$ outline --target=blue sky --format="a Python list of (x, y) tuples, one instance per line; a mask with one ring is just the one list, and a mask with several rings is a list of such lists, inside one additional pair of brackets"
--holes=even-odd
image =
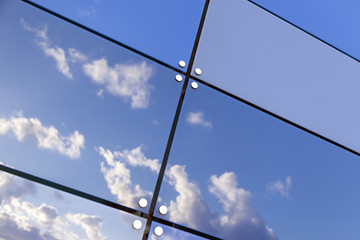
[[(146, 212), (137, 206), (138, 199), (144, 197), (150, 202), (183, 82), (175, 82), (176, 73), (88, 33), (19, 1), (3, 1), (0, 10), (0, 29), (8, 35), (2, 39), (0, 62), (0, 161), (18, 169), (101, 197)], [(289, 239), (357, 239), (359, 235), (357, 204), (360, 200), (358, 171), (360, 164), (357, 156), (286, 124), (199, 83), (199, 89), (188, 88), (168, 164), (157, 207), (164, 205), (170, 209), (165, 219), (226, 239)], [(246, 1), (223, 4), (212, 1), (195, 65), (203, 70), (202, 78), (215, 85), (263, 106), (310, 128), (356, 148), (357, 128), (353, 128), (358, 116), (351, 108), (356, 105), (356, 95), (348, 93), (349, 87), (356, 91), (355, 75), (359, 69), (353, 61), (265, 13)], [(119, 230), (129, 239), (140, 239), (141, 232), (131, 229), (133, 218), (122, 213), (113, 215), (114, 210), (75, 197), (67, 196), (68, 202), (54, 196), (54, 191), (40, 186), (26, 187), (30, 191), (25, 191), (21, 180), (2, 174), (0, 178), (1, 191), (0, 222), (16, 224), (24, 232), (29, 225), (43, 235), (51, 231), (59, 239), (58, 232), (68, 231), (88, 239), (116, 239)], [(48, 212), (58, 211), (60, 220), (73, 226), (62, 230), (33, 217), (32, 213), (44, 210), (43, 203)], [(172, 52), (152, 53), (175, 66), (178, 59), (174, 57), (179, 51), (188, 57), (186, 44)], [(201, 239), (172, 229), (165, 228), (164, 239)], [(92, 17), (90, 8), (89, 12), (79, 10), (74, 12), (80, 20)], [(148, 38), (134, 33), (139, 44), (146, 44)], [(86, 222), (93, 222), (96, 232), (86, 232)], [(342, 100), (335, 105), (333, 97), (334, 92), (340, 94)], [(7, 191), (10, 182), (17, 187), (14, 191)], [(338, 78), (348, 82), (342, 89)], [(107, 9), (99, 7), (94, 10), (98, 14)], [(164, 27), (171, 30), (172, 22), (167, 22)], [(152, 44), (164, 47), (154, 38)], [(338, 109), (343, 110), (344, 116), (338, 116)], [(97, 6), (102, 1), (93, 1), (92, 5)], [(334, 114), (334, 119), (329, 119), (327, 114)], [(25, 209), (15, 206), (32, 206)], [(21, 223), (17, 218), (28, 219)], [(165, 32), (173, 37), (174, 32)], [(301, 99), (299, 92), (306, 94)], [(191, 34), (183, 37), (191, 39)], [(327, 107), (316, 113), (323, 106)]]
[(203, 0), (190, 0), (176, 1), (158, 0), (155, 4), (146, 0), (130, 1), (129, 2), (117, 1), (111, 2), (102, 0), (58, 1), (53, 1), (35, 0), (34, 2), (39, 4), (103, 34), (160, 60), (177, 68), (179, 60), (189, 61), (190, 57), (205, 1)]
[(260, 5), (307, 31), (354, 57), (358, 59), (360, 58), (360, 50), (358, 43), (360, 39), (360, 34), (354, 29), (357, 29), (360, 22), (360, 18), (358, 12), (360, 5), (359, 1), (351, 0), (345, 2), (341, 1), (312, 1), (310, 0), (296, 1), (276, 0), (278, 1), (255, 0), (254, 2)]

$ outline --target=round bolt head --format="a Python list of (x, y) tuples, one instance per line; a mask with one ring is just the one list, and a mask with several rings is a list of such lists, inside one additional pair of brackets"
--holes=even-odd
[(198, 83), (197, 82), (193, 82), (192, 81), (191, 86), (193, 89), (197, 89), (198, 87)]
[(147, 207), (148, 203), (148, 202), (145, 198), (141, 198), (138, 203), (141, 208), (143, 208)]
[(158, 226), (154, 229), (154, 234), (157, 236), (161, 236), (163, 234), (163, 230), (162, 227)]
[(159, 212), (161, 215), (165, 215), (167, 213), (168, 209), (165, 205), (163, 205), (159, 207)]
[(133, 228), (137, 230), (141, 229), (142, 227), (142, 222), (139, 220), (135, 220), (132, 225), (133, 225)]
[(179, 66), (182, 68), (184, 68), (186, 65), (185, 61), (181, 60), (180, 62), (179, 60)]
[(202, 74), (202, 70), (199, 68), (197, 68), (194, 70), (196, 75), (201, 75)]
[(180, 75), (176, 75), (175, 78), (175, 79), (177, 82), (181, 82), (183, 79), (184, 78)]

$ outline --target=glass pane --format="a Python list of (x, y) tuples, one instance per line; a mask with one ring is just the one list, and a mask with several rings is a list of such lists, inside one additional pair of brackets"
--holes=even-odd
[(178, 0), (174, 1), (162, 0), (155, 1), (139, 0), (116, 0), (112, 1), (88, 0), (79, 0), (75, 1), (69, 0), (56, 1), (40, 0), (31, 0), (40, 5), (72, 20), (88, 27), (109, 37), (145, 53), (173, 66), (178, 67), (178, 62), (181, 60), (189, 61), (203, 9), (205, 0)]
[(359, 60), (360, 58), (360, 50), (358, 43), (360, 40), (360, 36), (357, 30), (360, 25), (360, 17), (358, 13), (360, 9), (360, 2), (356, 0), (340, 1), (325, 1), (297, 0), (293, 1), (279, 0), (275, 1), (255, 0), (251, 1), (270, 11), (325, 41)]
[(359, 157), (229, 97), (200, 84), (197, 90), (190, 89), (187, 93), (160, 194), (160, 198), (157, 209), (162, 205), (167, 206), (169, 212), (165, 215), (156, 214), (156, 216), (225, 239), (265, 239), (270, 240), (279, 239), (308, 240), (325, 239), (331, 240), (344, 239), (358, 239), (360, 235), (359, 224), (360, 179), (359, 174), (360, 164)]
[(0, 157), (4, 163), (23, 171), (125, 205), (146, 211), (138, 206), (137, 201), (143, 197), (150, 201), (167, 141), (181, 89), (183, 83), (175, 81), (175, 73), (122, 48), (62, 21), (19, 1), (5, 1), (5, 6), (0, 15), (0, 29), (8, 34), (1, 39), (0, 73)]
[[(121, 235), (125, 239), (142, 239), (143, 227), (139, 230), (133, 229), (132, 224), (134, 220), (140, 220), (140, 218), (84, 199), (73, 196), (15, 176), (4, 172), (0, 172), (0, 239), (19, 239), (23, 240), (46, 239), (66, 239), (73, 240), (77, 239), (100, 240), (112, 240), (118, 239)], [(146, 220), (141, 218), (142, 223), (145, 224)]]
[(210, 5), (194, 67), (202, 69), (201, 79), (239, 97), (257, 105), (358, 152), (360, 151), (360, 114), (353, 110), (360, 107), (360, 96), (357, 91), (360, 86), (358, 79), (360, 72), (360, 64), (341, 53), (279, 19), (247, 1), (230, 0), (225, 3), (221, 1), (212, 1)]
[[(170, 240), (174, 239), (179, 240), (205, 240), (205, 238), (200, 237), (171, 227), (165, 226), (167, 225), (160, 224), (156, 222), (153, 222), (151, 227), (150, 232), (148, 239), (155, 240), (161, 239)], [(156, 235), (155, 232), (155, 228), (156, 228), (159, 227), (163, 230), (163, 234), (160, 236)], [(156, 233), (158, 233), (157, 231), (161, 231), (159, 230), (156, 231)]]

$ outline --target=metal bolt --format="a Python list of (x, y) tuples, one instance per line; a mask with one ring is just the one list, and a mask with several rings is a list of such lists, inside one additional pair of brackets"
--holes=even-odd
[(142, 222), (139, 220), (135, 220), (132, 225), (133, 225), (133, 228), (137, 230), (141, 229), (142, 227)]
[(196, 75), (201, 75), (202, 74), (202, 70), (199, 68), (197, 68), (194, 70)]
[(198, 83), (197, 82), (193, 82), (192, 81), (191, 86), (193, 89), (197, 89), (198, 87)]
[(141, 208), (145, 208), (148, 204), (148, 202), (145, 198), (141, 198), (138, 203)]
[(180, 62), (179, 60), (179, 66), (182, 68), (184, 68), (186, 65), (185, 61), (181, 60)]
[(181, 82), (183, 79), (184, 78), (180, 75), (176, 75), (175, 78), (175, 79), (177, 82)]
[(161, 236), (163, 234), (163, 230), (162, 227), (158, 226), (154, 229), (154, 234), (157, 236)]

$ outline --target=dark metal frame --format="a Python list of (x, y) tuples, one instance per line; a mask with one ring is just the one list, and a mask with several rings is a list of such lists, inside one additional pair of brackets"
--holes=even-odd
[[(152, 223), (155, 222), (196, 235), (208, 239), (218, 240), (219, 238), (175, 223), (158, 217), (154, 216), (155, 209), (165, 172), (175, 134), (178, 122), (189, 81), (191, 79), (195, 80), (217, 91), (243, 103), (304, 131), (346, 150), (360, 157), (360, 153), (353, 150), (345, 146), (297, 124), (256, 105), (215, 86), (191, 74), (202, 31), (205, 22), (207, 11), (211, 0), (205, 0), (204, 8), (202, 14), (187, 70), (185, 72), (133, 48), (85, 26), (41, 6), (28, 0), (20, 0), (59, 18), (78, 27), (98, 36), (119, 46), (127, 49), (131, 51), (178, 73), (185, 75), (185, 79), (179, 99), (177, 107), (164, 154), (160, 170), (153, 194), (148, 213), (142, 212), (104, 199), (81, 191), (76, 190), (30, 174), (0, 164), (0, 170), (55, 189), (110, 207), (147, 219), (142, 239), (147, 240), (149, 236)], [(288, 21), (259, 5), (251, 0), (247, 0), (251, 3), (259, 7), (283, 20), (342, 53), (359, 62), (359, 60), (310, 33)]]

